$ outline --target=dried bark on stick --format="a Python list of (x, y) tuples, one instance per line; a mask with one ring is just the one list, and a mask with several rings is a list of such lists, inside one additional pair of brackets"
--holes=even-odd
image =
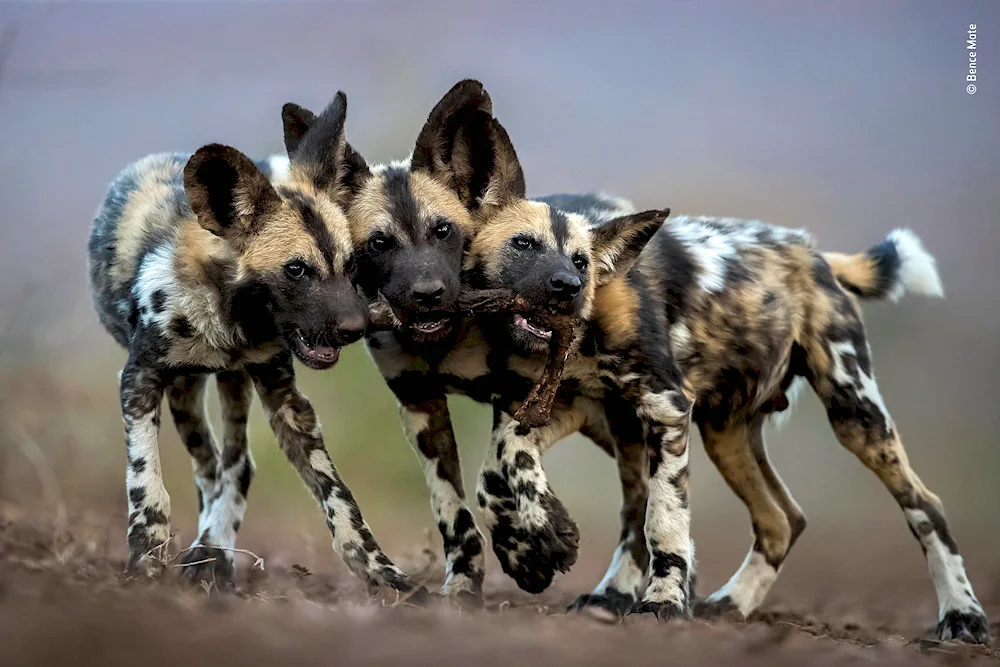
[(573, 337), (574, 323), (573, 318), (564, 316), (552, 328), (549, 353), (544, 370), (514, 415), (519, 424), (515, 432), (520, 435), (525, 435), (533, 428), (547, 425), (551, 418), (551, 413), (560, 384)]
[[(471, 316), (476, 314), (508, 311), (528, 315), (536, 322), (550, 329), (552, 334), (549, 344), (549, 352), (544, 370), (514, 415), (519, 424), (517, 432), (523, 436), (531, 429), (548, 424), (578, 320), (572, 316), (555, 314), (535, 308), (521, 297), (506, 289), (467, 291), (460, 296), (458, 309), (461, 314)], [(403, 323), (384, 299), (380, 298), (370, 306), (370, 327), (377, 329), (390, 329), (402, 327)]]
[(380, 296), (377, 300), (373, 302), (369, 305), (369, 320), (367, 328), (368, 331), (379, 331), (399, 329), (403, 327), (403, 323), (396, 315), (387, 301)]

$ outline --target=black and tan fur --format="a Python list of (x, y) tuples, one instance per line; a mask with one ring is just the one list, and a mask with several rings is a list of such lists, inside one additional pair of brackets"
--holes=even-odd
[[(191, 155), (154, 154), (125, 169), (113, 183), (93, 223), (89, 243), (89, 266), (94, 302), (103, 325), (129, 353), (119, 380), (127, 450), (128, 539), (131, 568), (155, 571), (170, 537), (170, 500), (162, 480), (157, 440), (162, 395), (166, 393), (174, 422), (193, 460), (200, 510), (198, 538), (182, 559), (187, 575), (229, 582), (232, 575), (232, 554), (254, 468), (247, 444), (247, 418), (254, 386), (283, 451), (322, 506), (335, 549), (365, 582), (409, 592), (415, 584), (382, 553), (324, 446), (317, 417), (307, 399), (296, 389), (293, 357), (312, 368), (330, 368), (338, 359), (340, 347), (360, 339), (366, 326), (367, 305), (355, 286), (356, 263), (347, 220), (341, 207), (346, 99), (340, 92), (291, 154), (290, 171), (274, 186), (259, 167), (233, 148), (212, 144)], [(221, 447), (215, 442), (204, 408), (204, 389), (209, 375), (216, 375), (224, 423)]]
[[(901, 505), (927, 554), (941, 605), (939, 636), (982, 642), (987, 635), (985, 619), (969, 585), (939, 502), (910, 470), (897, 432), (878, 394), (857, 298), (897, 298), (906, 289), (934, 294), (940, 290), (932, 262), (911, 232), (895, 231), (888, 241), (859, 256), (821, 254), (806, 233), (741, 220), (682, 217), (661, 226), (664, 214), (637, 214), (606, 198), (575, 199), (577, 212), (558, 210), (545, 201), (526, 202), (521, 171), (506, 134), (494, 119), (483, 141), (491, 155), (469, 161), (490, 167), (450, 184), (458, 198), (473, 179), (490, 207), (474, 211), (478, 231), (467, 252), (464, 281), (473, 288), (510, 287), (544, 307), (574, 311), (587, 319), (568, 363), (551, 425), (520, 436), (510, 416), (544, 366), (545, 332), (519, 315), (485, 316), (461, 324), (446, 353), (420, 354), (382, 332), (369, 337), (372, 354), (397, 396), (427, 409), (403, 418), (413, 441), (434, 440), (436, 450), (456, 451), (442, 395), (459, 392), (495, 405), (494, 433), (476, 493), (503, 569), (528, 591), (539, 591), (576, 559), (578, 531), (546, 481), (540, 455), (557, 440), (579, 429), (617, 457), (624, 490), (622, 539), (602, 584), (577, 604), (615, 612), (651, 612), (661, 617), (689, 616), (694, 556), (689, 534), (687, 445), (692, 424), (701, 430), (711, 457), (754, 517), (755, 543), (741, 574), (708, 600), (710, 607), (735, 606), (747, 614), (761, 602), (792, 542), (804, 526), (804, 517), (767, 460), (761, 428), (768, 415), (785, 407), (792, 380), (805, 377), (824, 401), (838, 438), (881, 478)], [(393, 217), (387, 207), (366, 212), (371, 217)], [(559, 205), (574, 209), (572, 196), (561, 198)], [(473, 532), (471, 515), (463, 524)]]

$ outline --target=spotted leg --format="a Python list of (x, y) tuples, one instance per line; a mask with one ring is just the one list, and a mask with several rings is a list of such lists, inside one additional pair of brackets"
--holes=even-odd
[(170, 499), (163, 483), (158, 443), (158, 434), (162, 396), (168, 380), (162, 370), (142, 365), (141, 356), (133, 351), (120, 376), (120, 395), (125, 431), (127, 458), (126, 482), (129, 514), (128, 521), (129, 571), (154, 575), (163, 569), (165, 554), (170, 537)]
[(185, 575), (196, 580), (213, 581), (220, 586), (231, 585), (233, 573), (233, 551), (237, 533), (246, 509), (246, 497), (253, 474), (253, 463), (247, 447), (247, 421), (252, 398), (252, 384), (244, 371), (221, 372), (216, 377), (221, 405), (224, 434), (222, 452), (217, 451), (204, 407), (205, 376), (187, 376), (176, 379), (169, 393), (169, 402), (175, 422), (193, 460), (199, 503), (199, 520), (198, 535), (182, 558)]
[(215, 539), (212, 543), (227, 549), (235, 548), (237, 534), (243, 522), (246, 510), (248, 492), (256, 469), (248, 446), (248, 419), (252, 402), (253, 382), (244, 370), (218, 373), (216, 378), (221, 407), (223, 435), (220, 463), (219, 486), (204, 523), (199, 523), (202, 538), (207, 533)]
[(637, 413), (644, 422), (649, 460), (650, 481), (645, 529), (650, 561), (650, 581), (641, 600), (629, 613), (653, 613), (661, 620), (690, 617), (690, 577), (694, 567), (693, 545), (690, 538), (690, 514), (688, 506), (688, 446), (693, 400), (685, 391), (668, 385), (659, 391), (640, 388), (637, 400)]
[(648, 498), (648, 455), (642, 432), (642, 425), (631, 409), (615, 408), (610, 398), (606, 403), (610, 432), (602, 434), (600, 430), (586, 426), (580, 431), (598, 443), (610, 440), (616, 459), (622, 492), (622, 505), (620, 513), (621, 529), (619, 541), (605, 575), (591, 593), (581, 596), (570, 606), (570, 610), (585, 611), (598, 619), (610, 621), (619, 619), (633, 607), (646, 587), (649, 559), (644, 528)]
[(327, 525), (332, 535), (333, 547), (352, 571), (366, 582), (371, 590), (383, 586), (403, 593), (414, 591), (419, 598), (426, 597), (426, 591), (393, 564), (376, 542), (351, 492), (336, 470), (324, 445), (319, 422), (311, 404), (296, 388), (291, 358), (286, 353), (267, 364), (249, 366), (248, 371), (255, 384), (271, 426), (283, 451), (324, 510)]
[(484, 538), (476, 526), (472, 512), (466, 503), (456, 442), (445, 397), (441, 396), (418, 401), (400, 401), (400, 416), (406, 436), (421, 462), (430, 493), (432, 510), (443, 538), (445, 558), (445, 579), (441, 593), (447, 596), (470, 595), (481, 598), (485, 563), (483, 546)]
[(754, 541), (746, 558), (738, 570), (724, 586), (696, 605), (696, 614), (705, 617), (715, 616), (733, 610), (745, 618), (760, 605), (771, 588), (792, 545), (805, 527), (804, 516), (767, 459), (763, 436), (764, 416), (756, 416), (750, 423), (740, 422), (717, 427), (706, 423), (700, 424), (702, 437), (707, 453), (729, 486), (744, 503), (751, 517)]
[(553, 494), (541, 465), (541, 457), (547, 447), (579, 429), (585, 419), (585, 411), (575, 406), (556, 406), (549, 425), (533, 429), (526, 435), (517, 434), (518, 423), (507, 414), (495, 408), (494, 427), (489, 448), (481, 471), (477, 488), (477, 499), (492, 537), (493, 548), (505, 573), (512, 577), (522, 589), (532, 593), (539, 593), (549, 586), (557, 572), (566, 572), (576, 560), (580, 533), (563, 504)]
[(809, 368), (813, 376), (810, 381), (826, 407), (828, 418), (839, 441), (880, 479), (901, 507), (911, 530), (924, 551), (936, 591), (939, 604), (939, 621), (936, 632), (940, 640), (952, 639), (972, 643), (988, 643), (990, 639), (987, 620), (966, 573), (962, 556), (946, 522), (944, 508), (939, 498), (930, 491), (911, 468), (897, 429), (881, 397), (872, 368), (870, 351), (860, 320), (856, 318), (845, 340), (824, 340), (807, 350)]
[[(177, 376), (167, 391), (168, 403), (173, 421), (180, 437), (192, 459), (199, 511), (199, 523), (198, 534), (206, 539), (196, 538), (194, 544), (214, 544), (210, 535), (203, 535), (204, 526), (212, 503), (216, 496), (219, 468), (218, 454), (210, 424), (205, 413), (205, 388), (207, 377), (204, 373)], [(193, 580), (206, 581), (215, 581), (219, 584), (226, 584), (232, 580), (232, 562), (230, 556), (216, 549), (193, 548), (186, 551), (181, 557), (182, 573)]]

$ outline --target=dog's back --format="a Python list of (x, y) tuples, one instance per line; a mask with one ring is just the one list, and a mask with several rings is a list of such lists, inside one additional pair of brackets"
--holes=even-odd
[(813, 269), (817, 256), (813, 239), (804, 232), (747, 220), (696, 216), (680, 216), (669, 219), (642, 256), (635, 272), (656, 298), (669, 327), (672, 352), (698, 398), (699, 412), (720, 421), (734, 418), (740, 412), (755, 410), (777, 392), (789, 368), (793, 347), (812, 327), (817, 301), (829, 300), (817, 287)]
[(127, 346), (136, 315), (131, 293), (144, 257), (155, 248), (173, 241), (178, 227), (182, 221), (193, 216), (183, 189), (183, 171), (189, 155), (180, 153), (163, 153), (148, 156), (124, 169), (111, 184), (91, 226), (88, 248), (89, 272), (93, 299), (102, 324), (121, 345)]

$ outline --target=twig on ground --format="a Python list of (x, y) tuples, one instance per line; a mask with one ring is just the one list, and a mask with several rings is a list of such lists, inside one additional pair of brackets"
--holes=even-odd
[(215, 562), (216, 558), (212, 557), (201, 560), (188, 563), (179, 563), (171, 565), (171, 567), (188, 567), (203, 564)]
[[(214, 549), (235, 553), (240, 553), (252, 557), (254, 561), (250, 569), (257, 568), (264, 572), (264, 559), (251, 551), (245, 549), (221, 547), (219, 546), (197, 543), (178, 552), (171, 561), (175, 560), (183, 554), (197, 548)], [(204, 561), (199, 562), (210, 562), (215, 560), (213, 557)], [(192, 565), (198, 563), (190, 563), (185, 565)]]

